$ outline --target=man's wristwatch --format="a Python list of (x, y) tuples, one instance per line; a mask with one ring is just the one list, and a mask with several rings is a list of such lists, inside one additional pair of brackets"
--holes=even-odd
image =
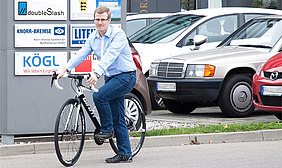
[(96, 72), (93, 73), (97, 76), (98, 79), (102, 76), (100, 75)]

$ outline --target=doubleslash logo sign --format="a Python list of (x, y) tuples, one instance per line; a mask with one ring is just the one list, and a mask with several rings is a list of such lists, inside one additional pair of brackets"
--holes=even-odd
[(45, 16), (64, 16), (65, 14), (65, 12), (61, 10), (62, 11), (55, 11), (50, 7), (45, 8), (47, 9), (41, 10), (43, 9), (37, 10), (29, 10), (28, 12), (27, 6), (27, 2), (25, 1), (22, 1), (18, 2), (18, 15), (23, 15), (21, 16), (25, 15), (25, 16), (29, 15), (34, 16), (34, 15)]
[(18, 2), (18, 14), (21, 15), (27, 15), (27, 2)]

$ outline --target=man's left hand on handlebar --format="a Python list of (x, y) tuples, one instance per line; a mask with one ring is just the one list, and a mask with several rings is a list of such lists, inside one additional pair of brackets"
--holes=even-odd
[(87, 83), (89, 86), (90, 88), (93, 84), (94, 85), (97, 83), (98, 79), (95, 73), (91, 73), (91, 75), (89, 79), (88, 78)]

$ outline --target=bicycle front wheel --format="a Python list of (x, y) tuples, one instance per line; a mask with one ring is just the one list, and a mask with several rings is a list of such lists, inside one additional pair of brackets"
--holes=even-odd
[(61, 108), (59, 112), (56, 120), (54, 134), (55, 148), (57, 156), (59, 160), (63, 165), (67, 166), (71, 166), (76, 163), (80, 156), (84, 145), (85, 135), (85, 120), (84, 115), (81, 108), (81, 104), (78, 104), (78, 101), (74, 99), (68, 99)]
[[(125, 118), (128, 130), (129, 137), (131, 149), (132, 151), (132, 156), (135, 156), (140, 150), (143, 144), (145, 137), (146, 130), (145, 115), (142, 109), (142, 105), (139, 99), (134, 95), (130, 93), (125, 95), (125, 100), (124, 104), (125, 108)], [(110, 144), (114, 152), (117, 154), (119, 150), (118, 150), (115, 138), (110, 138), (112, 139), (109, 139)]]

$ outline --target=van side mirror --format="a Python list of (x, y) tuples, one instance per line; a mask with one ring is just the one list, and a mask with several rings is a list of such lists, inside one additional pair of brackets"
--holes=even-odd
[(199, 50), (200, 46), (201, 45), (205, 43), (206, 41), (207, 43), (208, 37), (204, 35), (195, 35), (193, 41), (194, 41), (194, 45), (192, 49), (191, 47), (192, 52), (194, 50)]

